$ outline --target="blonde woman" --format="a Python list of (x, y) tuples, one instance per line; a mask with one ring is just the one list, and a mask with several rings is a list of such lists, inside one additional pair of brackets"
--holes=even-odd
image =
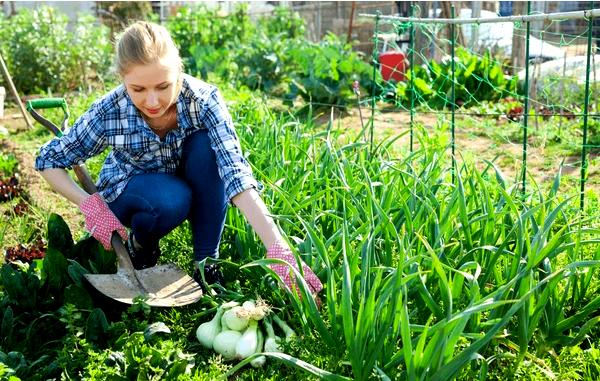
[[(85, 216), (86, 228), (105, 248), (109, 249), (111, 233), (116, 231), (127, 241), (126, 245), (134, 267), (140, 269), (155, 266), (160, 255), (159, 240), (188, 218), (192, 229), (196, 280), (200, 282), (199, 264), (208, 258), (217, 258), (228, 204), (232, 203), (241, 211), (267, 248), (267, 257), (284, 259), (296, 268), (296, 262), (258, 193), (259, 187), (243, 154), (229, 112), (217, 88), (184, 73), (178, 50), (164, 27), (149, 22), (136, 22), (124, 30), (116, 45), (115, 68), (123, 83), (96, 101), (75, 123), (66, 135), (52, 140), (42, 147), (34, 166), (56, 191), (77, 205)], [(89, 195), (70, 179), (65, 169), (104, 151), (108, 147), (112, 148), (105, 161), (98, 179), (98, 193)], [(206, 282), (213, 283), (222, 281), (222, 274), (215, 264), (205, 264), (204, 269)], [(307, 266), (303, 265), (305, 278), (315, 294), (323, 288), (321, 282)], [(286, 265), (273, 265), (274, 269), (288, 287), (294, 287), (294, 279)], [(125, 226), (131, 228), (128, 235)]]

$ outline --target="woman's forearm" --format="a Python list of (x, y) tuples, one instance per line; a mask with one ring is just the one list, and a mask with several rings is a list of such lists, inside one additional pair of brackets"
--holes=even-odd
[(77, 205), (79, 205), (88, 195), (85, 191), (78, 186), (68, 174), (65, 169), (55, 168), (49, 168), (40, 172), (42, 176), (50, 185), (53, 189), (66, 198)]
[(278, 229), (267, 208), (257, 191), (253, 188), (242, 192), (234, 197), (232, 200), (234, 204), (238, 207), (262, 241), (266, 248), (271, 247), (273, 243), (277, 242), (282, 240), (282, 236)]

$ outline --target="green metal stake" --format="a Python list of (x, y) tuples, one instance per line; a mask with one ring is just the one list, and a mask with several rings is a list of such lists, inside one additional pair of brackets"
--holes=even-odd
[[(413, 153), (414, 129), (414, 106), (415, 102), (414, 79), (414, 70), (415, 62), (414, 58), (415, 44), (415, 26), (414, 22), (411, 22), (410, 27), (410, 67), (410, 101), (411, 105), (410, 110), (410, 152)], [(415, 17), (415, 5), (411, 3), (411, 17)]]
[[(455, 47), (456, 43), (455, 24), (453, 23), (450, 25), (451, 29), (451, 71), (452, 75), (451, 94), (451, 144), (452, 166), (452, 181), (454, 184), (455, 178), (456, 169), (455, 146), (455, 111), (456, 107), (455, 90)], [(455, 15), (455, 9), (453, 4), (451, 7), (451, 18), (454, 19)]]
[(589, 106), (590, 96), (590, 74), (591, 68), (590, 63), (592, 51), (592, 33), (593, 17), (588, 18), (587, 54), (586, 69), (586, 77), (584, 94), (585, 94), (584, 102), (583, 121), (583, 132), (582, 145), (581, 162), (580, 187), (580, 210), (584, 210), (585, 192), (584, 194), (585, 189), (586, 175), (588, 163), (587, 158), (587, 145), (588, 123)]
[(378, 10), (376, 14), (375, 27), (375, 37), (373, 55), (374, 60), (373, 71), (372, 83), (371, 106), (370, 133), (370, 144), (369, 157), (372, 157), (373, 151), (374, 118), (375, 114), (376, 99), (375, 95), (376, 77), (377, 69), (379, 66), (378, 43), (378, 32), (380, 16), (382, 14)]
[[(530, 34), (530, 21), (526, 21), (526, 38), (525, 61), (525, 91), (523, 123), (523, 150), (522, 161), (523, 165), (522, 176), (522, 195), (526, 195), (526, 183), (527, 161), (527, 151), (528, 129), (529, 98), (529, 56)], [(531, 2), (527, 1), (527, 14), (531, 14)]]

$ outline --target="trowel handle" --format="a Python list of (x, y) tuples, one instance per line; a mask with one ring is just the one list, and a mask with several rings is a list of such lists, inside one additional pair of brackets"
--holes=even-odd
[(118, 267), (119, 271), (124, 270), (131, 272), (135, 269), (134, 268), (124, 243), (119, 234), (115, 231), (113, 231), (111, 239), (111, 244), (117, 255), (118, 263)]

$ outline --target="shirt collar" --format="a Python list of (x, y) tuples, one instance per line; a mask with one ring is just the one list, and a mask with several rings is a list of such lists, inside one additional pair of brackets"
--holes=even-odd
[[(121, 84), (122, 93), (126, 101), (126, 108), (125, 113), (130, 133), (142, 133), (154, 138), (154, 137), (158, 138), (156, 134), (151, 129), (143, 118), (141, 113), (137, 107), (135, 106), (128, 93), (124, 85)], [(188, 87), (187, 82), (184, 77), (182, 87), (180, 90), (176, 101), (178, 129), (186, 129), (191, 125), (191, 121), (188, 116), (184, 93)]]

